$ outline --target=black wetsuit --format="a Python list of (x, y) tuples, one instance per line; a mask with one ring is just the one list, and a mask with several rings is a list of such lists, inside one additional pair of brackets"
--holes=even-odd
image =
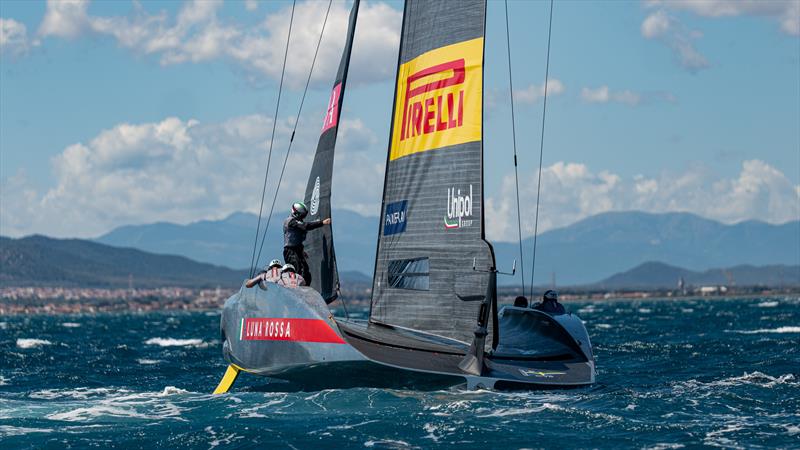
[(297, 273), (301, 275), (305, 281), (306, 285), (311, 285), (311, 276), (309, 268), (305, 258), (303, 243), (306, 237), (307, 232), (323, 226), (323, 221), (304, 222), (291, 216), (285, 220), (283, 225), (284, 237), (284, 249), (283, 253), (285, 263), (293, 265)]
[(564, 306), (554, 300), (544, 300), (534, 306), (533, 305), (533, 309), (545, 312), (551, 314), (564, 314), (565, 312)]

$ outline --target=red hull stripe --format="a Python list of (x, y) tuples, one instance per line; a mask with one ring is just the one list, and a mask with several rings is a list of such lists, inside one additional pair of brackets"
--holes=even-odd
[(242, 329), (240, 335), (242, 340), (254, 340), (287, 341), (345, 344), (341, 337), (330, 327), (326, 321), (319, 319), (291, 318), (245, 318), (242, 323)]

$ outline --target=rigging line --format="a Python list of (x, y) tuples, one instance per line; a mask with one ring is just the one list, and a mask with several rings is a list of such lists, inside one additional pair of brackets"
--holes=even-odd
[(282, 68), (277, 99), (276, 103), (275, 112), (273, 116), (273, 124), (268, 153), (268, 158), (265, 172), (260, 205), (257, 228), (255, 234), (249, 274), (251, 279), (254, 275), (256, 265), (255, 255), (259, 234), (264, 202), (273, 146), (274, 138), (278, 116), (284, 78), (290, 38), (292, 29), (293, 19), (295, 8), (296, 0), (293, 0), (289, 27), (287, 35), (285, 51)]
[(536, 204), (534, 238), (532, 262), (531, 275), (531, 300), (533, 297), (533, 288), (535, 268), (538, 232), (539, 207), (540, 203), (541, 180), (543, 157), (543, 149), (545, 126), (547, 99), (549, 76), (549, 69), (552, 27), (553, 7), (553, 0), (551, 0), (550, 5), (549, 22), (547, 48), (545, 80), (543, 98), (543, 106), (540, 143), (540, 153), (537, 182), (537, 193)]
[(257, 257), (255, 260), (257, 267), (262, 251), (267, 231), (271, 222), (272, 215), (284, 173), (290, 152), (291, 152), (293, 141), (299, 121), (310, 83), (324, 32), (327, 22), (332, 3), (332, 0), (329, 0), (329, 4), (326, 13), (318, 41), (312, 61), (312, 64), (307, 79), (301, 99), (287, 150), (278, 182), (267, 219)]
[(505, 0), (505, 18), (507, 45), (508, 67), (508, 74), (510, 91), (511, 107), (512, 129), (513, 150), (514, 162), (515, 185), (517, 213), (518, 234), (521, 274), (522, 295), (525, 296), (525, 282), (524, 257), (522, 241), (519, 187), (518, 170), (516, 141), (514, 103), (512, 75), (512, 70), (510, 44), (510, 37), (508, 15), (508, 1)]

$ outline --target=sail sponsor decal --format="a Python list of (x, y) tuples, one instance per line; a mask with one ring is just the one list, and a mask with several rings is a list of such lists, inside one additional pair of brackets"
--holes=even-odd
[(332, 90), (323, 123), (321, 133), (323, 133), (329, 129), (336, 126), (338, 122), (339, 112), (338, 114), (342, 82), (336, 84)]
[(390, 154), (390, 161), (412, 154), (449, 146), (480, 140), (482, 131), (482, 74), (483, 38), (476, 38), (429, 51), (401, 65), (398, 70), (397, 94)]
[(290, 318), (243, 318), (241, 322), (240, 340), (256, 340), (311, 342), (341, 344), (345, 343), (342, 339), (331, 327), (328, 323), (320, 319)]
[(315, 182), (311, 198), (310, 205), (310, 214), (313, 216), (317, 215), (320, 199), (320, 178), (321, 177), (317, 176)]
[(473, 225), (474, 218), (473, 213), (473, 187), (471, 183), (468, 189), (464, 188), (463, 193), (461, 188), (453, 187), (447, 189), (447, 209), (444, 218), (444, 223), (445, 229), (456, 229), (470, 227)]
[(386, 205), (384, 220), (384, 228), (383, 235), (386, 236), (392, 235), (404, 232), (406, 228), (407, 210), (407, 200), (400, 201), (394, 202)]

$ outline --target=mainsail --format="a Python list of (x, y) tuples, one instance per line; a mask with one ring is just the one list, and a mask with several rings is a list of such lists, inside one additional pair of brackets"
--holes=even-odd
[(483, 185), (482, 108), (485, 0), (407, 0), (405, 5), (390, 139), (385, 177), (382, 213), (370, 316), (372, 322), (409, 328), (469, 342), (473, 339), (480, 302), (486, 294), (489, 281), (487, 270), (495, 268), (491, 246), (484, 240)]
[[(346, 41), (339, 67), (323, 121), (318, 145), (305, 192), (305, 202), (309, 210), (308, 220), (318, 220), (331, 217), (331, 190), (334, 153), (340, 115), (344, 97), (347, 75), (360, 0), (355, 0), (350, 15)], [(305, 243), (312, 280), (311, 284), (329, 304), (338, 297), (339, 281), (331, 227), (323, 227), (309, 233)]]

